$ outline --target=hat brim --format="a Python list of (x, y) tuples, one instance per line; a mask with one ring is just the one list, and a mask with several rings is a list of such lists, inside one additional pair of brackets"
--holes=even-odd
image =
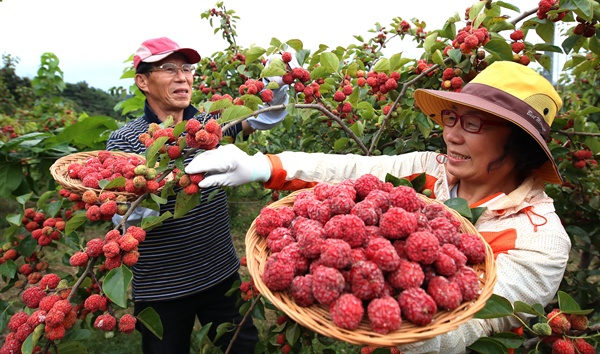
[(186, 57), (188, 63), (193, 64), (198, 63), (201, 59), (201, 57), (197, 51), (193, 49), (189, 48), (182, 48), (175, 50), (153, 55), (141, 60), (141, 62), (153, 63), (160, 61), (169, 56), (175, 53), (180, 53)]
[(535, 175), (547, 182), (558, 184), (562, 184), (563, 180), (559, 172), (550, 150), (545, 140), (539, 132), (529, 121), (512, 111), (504, 107), (483, 99), (479, 96), (460, 92), (454, 92), (425, 89), (417, 89), (414, 94), (416, 105), (429, 117), (438, 124), (443, 127), (441, 119), (441, 111), (445, 109), (452, 109), (455, 104), (471, 107), (488, 113), (511, 122), (527, 132), (543, 149), (548, 158), (547, 162), (543, 164), (540, 168), (534, 171)]

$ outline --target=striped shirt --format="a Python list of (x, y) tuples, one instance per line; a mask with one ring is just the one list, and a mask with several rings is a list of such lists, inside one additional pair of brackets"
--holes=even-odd
[[(214, 286), (231, 275), (239, 269), (239, 259), (231, 237), (230, 224), (226, 194), (222, 189), (216, 187), (201, 190), (202, 196), (201, 203), (188, 212), (186, 216), (176, 219), (171, 218), (163, 222), (162, 226), (147, 231), (146, 240), (139, 245), (140, 258), (133, 268), (132, 294), (134, 301), (146, 301), (169, 300), (191, 295)], [(107, 142), (107, 150), (117, 150), (130, 153), (143, 154), (146, 148), (139, 140), (140, 134), (147, 133), (150, 123), (162, 123), (146, 103), (143, 116), (129, 122), (111, 134)], [(202, 122), (218, 116), (198, 112), (193, 106), (184, 109), (184, 120), (197, 119)], [(167, 203), (161, 206), (161, 214), (169, 211), (174, 214), (175, 196), (169, 198)], [(222, 133), (234, 137), (243, 130), (240, 123)], [(218, 193), (208, 201), (210, 195), (216, 188)], [(191, 160), (191, 156), (185, 162), (186, 166)]]

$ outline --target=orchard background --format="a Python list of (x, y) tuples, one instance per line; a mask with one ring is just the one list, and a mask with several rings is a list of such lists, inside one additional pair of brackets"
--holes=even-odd
[[(545, 314), (557, 307), (568, 313), (582, 313), (589, 317), (590, 328), (569, 335), (582, 337), (597, 346), (600, 303), (599, 245), (600, 172), (598, 168), (600, 104), (600, 26), (600, 3), (596, 0), (541, 0), (537, 9), (524, 10), (503, 1), (478, 1), (441, 24), (427, 25), (417, 19), (396, 18), (385, 26), (378, 24), (365, 36), (355, 36), (356, 43), (348, 46), (304, 48), (301, 39), (273, 39), (267, 45), (244, 48), (236, 44), (236, 22), (241, 19), (221, 2), (201, 15), (224, 40), (224, 50), (205, 56), (198, 65), (192, 104), (208, 112), (221, 111), (220, 123), (229, 123), (255, 115), (268, 98), (251, 87), (256, 79), (281, 75), (289, 86), (290, 100), (284, 122), (272, 130), (253, 134), (249, 140), (236, 139), (235, 143), (249, 152), (277, 153), (285, 150), (372, 155), (393, 155), (418, 150), (444, 151), (440, 128), (415, 107), (412, 94), (417, 87), (456, 91), (494, 61), (507, 60), (531, 66), (547, 73), (553, 65), (551, 53), (564, 53), (567, 58), (555, 85), (565, 104), (553, 123), (550, 147), (566, 183), (547, 186), (546, 191), (555, 201), (556, 209), (572, 241), (572, 255), (557, 298), (548, 308), (507, 306), (499, 299), (492, 298), (496, 317), (529, 311), (537, 321), (545, 322)], [(50, 166), (60, 157), (82, 151), (103, 150), (109, 133), (142, 112), (143, 96), (136, 87), (110, 89), (109, 93), (63, 82), (58, 58), (51, 53), (43, 54), (37, 76), (32, 80), (18, 77), (14, 71), (19, 59), (4, 54), (0, 80), (0, 190), (2, 242), (0, 253), (0, 327), (4, 349), (17, 340), (22, 352), (93, 352), (104, 345), (91, 338), (127, 344), (129, 328), (95, 326), (99, 316), (113, 316), (118, 322), (131, 312), (130, 266), (106, 267), (104, 255), (89, 259), (83, 266), (72, 266), (71, 258), (93, 238), (101, 238), (114, 227), (110, 222), (88, 220), (84, 205), (57, 185), (49, 173)], [(359, 352), (366, 349), (322, 337), (294, 323), (255, 293), (248, 292), (248, 275), (243, 273), (245, 282), (231, 294), (252, 300), (241, 309), (259, 325), (262, 352)], [(33, 314), (37, 309), (28, 307), (27, 289), (43, 287), (44, 296), (55, 294), (71, 303), (63, 333), (49, 333), (42, 320), (18, 332), (8, 324), (15, 313)], [(228, 190), (240, 256), (244, 255), (242, 236), (262, 206), (285, 195), (253, 184)], [(548, 337), (527, 325), (525, 333), (476, 344), (472, 349), (479, 352), (551, 352), (541, 340)], [(422, 53), (420, 57), (403, 57), (401, 53), (385, 56), (381, 52), (390, 42), (409, 38)], [(227, 352), (227, 348), (214, 348), (204, 334), (208, 323), (196, 331), (195, 352)], [(273, 60), (265, 67), (269, 56), (292, 51), (303, 69), (292, 71), (282, 60)], [(83, 305), (92, 294), (102, 294), (108, 301), (108, 307), (91, 311)], [(151, 311), (136, 318), (160, 335), (160, 323)], [(162, 199), (143, 194), (138, 202), (155, 209)], [(123, 71), (123, 79), (135, 76), (131, 63)], [(171, 166), (161, 165), (159, 172), (171, 171), (179, 160), (173, 157)], [(145, 229), (158, 225), (161, 218), (141, 223)], [(517, 18), (502, 16), (507, 9), (521, 13)], [(201, 201), (188, 196), (185, 207)], [(160, 154), (158, 146), (152, 149), (151, 161)], [(131, 352), (131, 345), (123, 344), (124, 352)], [(265, 89), (277, 88), (272, 82)]]

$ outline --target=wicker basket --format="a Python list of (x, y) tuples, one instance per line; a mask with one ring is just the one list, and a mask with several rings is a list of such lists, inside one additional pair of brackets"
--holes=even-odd
[[(79, 163), (83, 164), (86, 160), (92, 157), (97, 157), (101, 150), (89, 151), (75, 153), (59, 158), (50, 168), (50, 172), (55, 181), (71, 192), (82, 195), (87, 190), (93, 190), (99, 193), (103, 191), (95, 188), (84, 187), (80, 179), (76, 179), (69, 177), (68, 168), (72, 163)], [(121, 191), (111, 190), (116, 195), (122, 195), (126, 197), (128, 201), (133, 201), (139, 198), (140, 195), (133, 193)], [(144, 161), (146, 161), (144, 157), (139, 155), (117, 151), (110, 151), (111, 154), (118, 156), (130, 157), (133, 156), (137, 157)]]
[[(313, 305), (309, 307), (302, 307), (296, 304), (289, 292), (274, 292), (267, 288), (261, 278), (269, 252), (267, 245), (266, 238), (257, 235), (255, 227), (256, 219), (251, 225), (246, 235), (245, 243), (248, 269), (259, 292), (278, 308), (295, 321), (301, 325), (325, 336), (357, 345), (368, 345), (380, 347), (387, 347), (416, 342), (432, 338), (450, 331), (472, 318), (475, 313), (484, 307), (485, 303), (491, 295), (496, 281), (496, 269), (491, 247), (486, 243), (486, 257), (483, 263), (473, 267), (480, 279), (480, 294), (478, 298), (468, 302), (464, 302), (457, 308), (451, 311), (438, 311), (429, 325), (425, 326), (418, 326), (408, 321), (403, 321), (399, 330), (385, 334), (380, 334), (372, 331), (368, 322), (364, 317), (358, 329), (349, 330), (338, 327), (333, 322), (330, 316), (328, 307), (323, 305)], [(481, 236), (470, 222), (451, 209), (447, 208), (462, 222), (461, 231), (467, 233), (472, 233)], [(301, 191), (297, 191), (267, 206), (273, 208), (284, 206), (292, 206), (295, 196)], [(421, 195), (426, 203), (441, 203)]]

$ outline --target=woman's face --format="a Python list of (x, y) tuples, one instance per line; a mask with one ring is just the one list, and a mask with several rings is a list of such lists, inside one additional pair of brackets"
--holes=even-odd
[[(493, 162), (499, 159), (504, 153), (504, 147), (511, 132), (511, 126), (503, 124), (507, 121), (492, 115), (469, 107), (457, 105), (451, 109), (459, 116), (457, 123), (453, 127), (445, 126), (443, 130), (443, 137), (447, 147), (447, 154), (448, 158), (447, 169), (449, 173), (463, 182), (483, 184), (499, 183), (512, 177), (516, 174), (514, 170), (514, 162), (508, 155), (502, 161), (492, 164), (492, 170), (488, 172), (488, 166)], [(468, 132), (463, 129), (460, 117), (465, 114), (472, 115), (479, 117), (483, 124), (481, 130), (477, 133)], [(490, 125), (495, 123), (504, 125)]]

